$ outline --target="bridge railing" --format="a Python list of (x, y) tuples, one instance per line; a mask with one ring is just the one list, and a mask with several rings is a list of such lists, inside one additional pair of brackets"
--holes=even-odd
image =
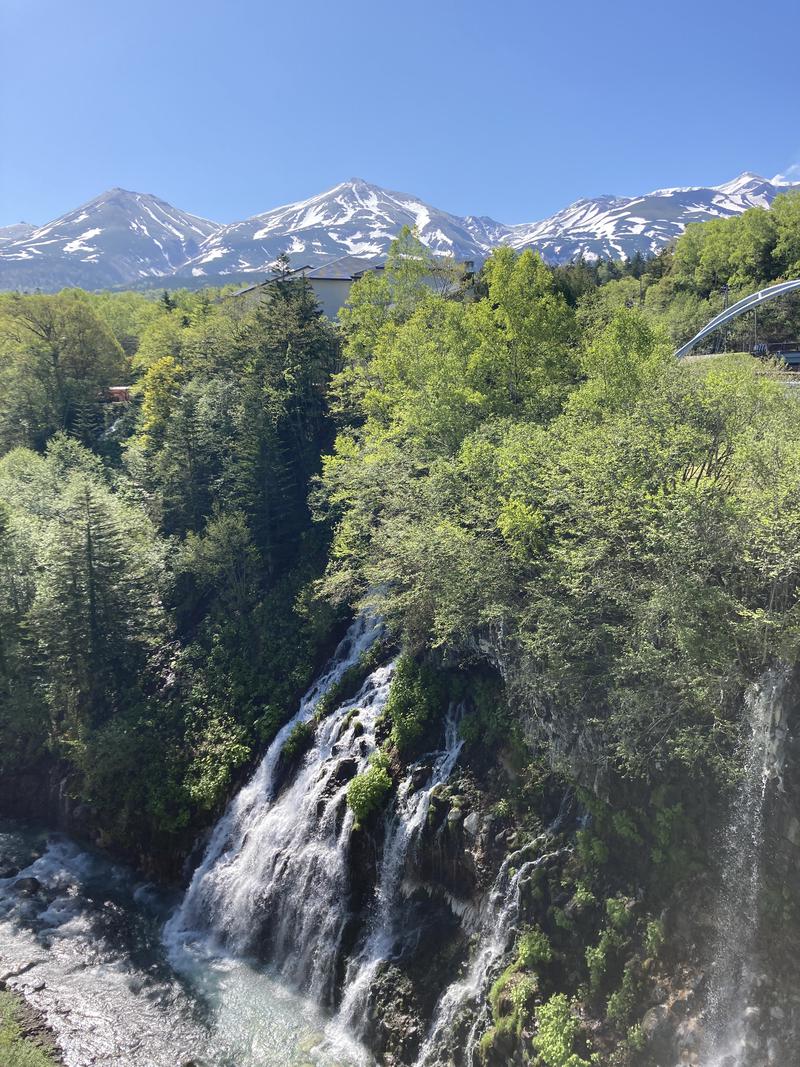
[(712, 319), (689, 341), (678, 349), (674, 355), (679, 359), (687, 355), (707, 336), (715, 330), (725, 325), (742, 314), (759, 306), (764, 303), (777, 297), (800, 289), (800, 280), (788, 280), (765, 288), (738, 301)]

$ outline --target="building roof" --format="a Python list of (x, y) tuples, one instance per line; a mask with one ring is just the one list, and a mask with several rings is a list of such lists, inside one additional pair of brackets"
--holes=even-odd
[[(229, 297), (238, 297), (254, 291), (274, 282), (280, 279), (278, 275), (249, 285), (230, 294)], [(289, 277), (308, 271), (310, 266), (305, 265), (300, 267), (291, 269), (287, 271), (280, 277), (284, 278)]]
[(324, 263), (317, 267), (307, 271), (305, 276), (310, 280), (353, 280), (369, 270), (382, 269), (383, 265), (374, 259), (349, 255), (346, 255)]
[[(384, 264), (374, 259), (346, 255), (326, 262), (314, 268), (306, 265), (289, 270), (281, 277), (291, 277), (302, 275), (311, 280), (354, 280), (360, 277), (369, 270), (383, 270)], [(279, 280), (278, 275), (246, 286), (228, 295), (232, 298), (239, 297), (263, 288)]]

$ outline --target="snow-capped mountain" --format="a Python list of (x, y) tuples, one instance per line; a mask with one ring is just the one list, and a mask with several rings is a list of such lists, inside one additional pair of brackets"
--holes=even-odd
[(746, 172), (735, 179), (716, 187), (691, 187), (660, 189), (639, 197), (604, 196), (578, 200), (553, 216), (540, 222), (507, 227), (506, 242), (517, 248), (536, 248), (548, 261), (565, 262), (582, 255), (588, 258), (629, 258), (637, 252), (647, 255), (654, 253), (681, 234), (688, 223), (737, 215), (752, 207), (768, 207), (778, 193), (792, 187)]
[[(20, 224), (0, 230), (0, 238), (11, 236), (10, 240), (0, 241), (0, 288), (38, 288), (51, 290), (67, 286), (79, 286), (91, 289), (128, 285), (144, 278), (170, 275), (196, 253), (202, 240), (219, 229), (219, 224), (183, 212), (154, 196), (115, 188), (42, 227)], [(18, 237), (8, 231), (18, 231)]]
[(681, 234), (688, 223), (733, 216), (755, 206), (767, 208), (778, 193), (799, 187), (780, 178), (769, 180), (748, 172), (720, 186), (659, 189), (639, 197), (602, 196), (579, 200), (540, 222), (507, 225), (485, 216), (458, 216), (431, 206), (412, 195), (391, 191), (355, 178), (311, 198), (271, 210), (242, 221), (220, 225), (179, 210), (153, 196), (114, 189), (39, 229), (23, 223), (0, 229), (0, 289), (56, 289), (69, 285), (103, 288), (148, 284), (201, 285), (263, 276), (281, 252), (288, 252), (295, 266), (314, 265), (343, 255), (382, 258), (403, 224), (416, 227), (422, 240), (437, 254), (481, 262), (499, 244), (536, 249), (550, 262), (566, 262), (577, 257), (619, 258), (656, 252)]
[(347, 255), (366, 257), (384, 257), (393, 239), (405, 224), (416, 228), (421, 238), (436, 254), (449, 254), (461, 259), (485, 258), (487, 244), (477, 245), (466, 220), (432, 207), (411, 195), (387, 190), (358, 178), (354, 178), (307, 200), (290, 204), (223, 227), (204, 242), (198, 255), (179, 271), (181, 276), (198, 278), (266, 271), (281, 252), (287, 251), (297, 265), (319, 263), (326, 258)]

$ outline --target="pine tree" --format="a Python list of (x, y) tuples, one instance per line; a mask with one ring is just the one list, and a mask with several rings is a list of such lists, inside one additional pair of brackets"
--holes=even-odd
[(67, 719), (74, 727), (98, 723), (113, 714), (138, 686), (137, 678), (163, 621), (157, 593), (155, 560), (150, 556), (141, 523), (110, 492), (80, 472), (69, 479), (62, 493), (58, 517), (51, 523), (31, 616), (46, 690), (54, 717)]

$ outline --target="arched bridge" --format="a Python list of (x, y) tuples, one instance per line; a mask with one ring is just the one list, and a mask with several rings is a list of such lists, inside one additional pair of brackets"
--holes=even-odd
[(770, 300), (793, 291), (800, 289), (800, 280), (789, 280), (763, 289), (740, 300), (715, 317), (689, 341), (677, 350), (675, 354), (678, 359), (682, 358), (692, 351), (703, 339), (715, 330), (736, 318), (745, 312), (753, 309)]

